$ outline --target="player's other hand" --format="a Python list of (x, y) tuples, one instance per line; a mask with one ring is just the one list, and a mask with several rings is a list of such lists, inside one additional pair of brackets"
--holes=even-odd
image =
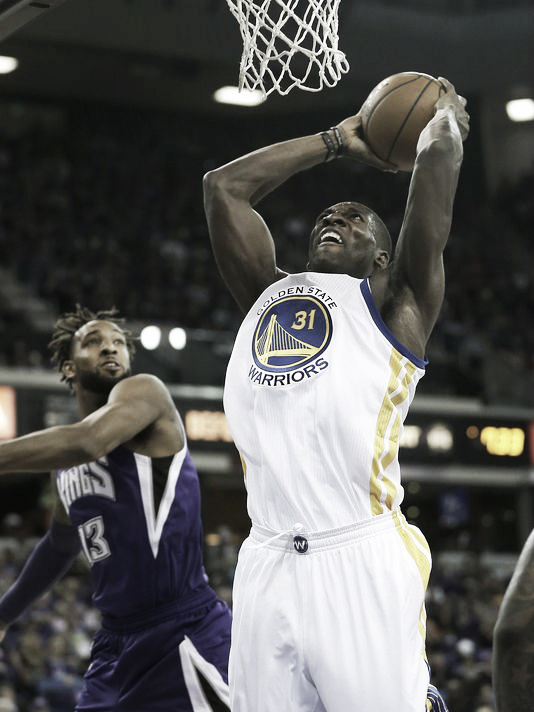
[(450, 108), (454, 111), (456, 119), (461, 134), (462, 142), (466, 139), (469, 133), (469, 115), (466, 110), (467, 101), (463, 96), (458, 95), (452, 83), (443, 77), (437, 77), (446, 90), (438, 99), (435, 106), (436, 110)]
[(343, 140), (343, 155), (383, 171), (397, 172), (397, 166), (381, 159), (375, 154), (371, 150), (363, 138), (362, 118), (359, 113), (340, 122), (337, 126), (341, 133)]

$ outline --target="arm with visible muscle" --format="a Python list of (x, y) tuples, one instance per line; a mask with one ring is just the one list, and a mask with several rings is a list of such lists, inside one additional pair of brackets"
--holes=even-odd
[[(324, 162), (327, 154), (327, 149), (320, 133), (278, 143), (250, 153), (206, 174), (204, 178), (204, 202), (207, 221), (214, 254), (220, 272), (230, 291), (243, 312), (247, 311), (258, 296), (267, 286), (286, 274), (277, 268), (273, 238), (267, 226), (253, 207), (263, 198), (295, 174)], [(338, 124), (345, 143), (343, 154), (360, 161), (384, 170), (393, 168), (375, 156), (357, 135), (362, 119), (357, 115)]]
[(111, 391), (107, 403), (79, 422), (71, 425), (56, 426), (0, 443), (0, 473), (27, 472), (43, 472), (77, 465), (100, 458), (119, 445), (129, 441), (171, 409), (170, 395), (163, 384), (157, 377), (141, 373), (119, 382)]
[(532, 712), (534, 701), (534, 530), (526, 541), (503, 599), (498, 615), (493, 637), (493, 684), (497, 707), (497, 712)]
[[(414, 317), (408, 316), (403, 327), (410, 330), (410, 338), (416, 350), (423, 353), (443, 301), (444, 283), (443, 253), (451, 228), (454, 201), (463, 155), (463, 141), (467, 136), (469, 128), (469, 117), (465, 110), (465, 99), (458, 96), (450, 83), (441, 79), (448, 89), (437, 102), (435, 115), (423, 130), (419, 138), (416, 159), (411, 178), (403, 223), (401, 227), (391, 274), (391, 286), (394, 297), (405, 299), (407, 290), (412, 297), (407, 305)], [(402, 338), (405, 334), (396, 334)]]

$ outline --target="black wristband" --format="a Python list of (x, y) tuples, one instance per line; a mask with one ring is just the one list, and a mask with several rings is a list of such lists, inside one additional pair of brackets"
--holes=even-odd
[[(325, 158), (325, 163), (340, 157), (342, 155), (344, 146), (340, 130), (336, 127), (332, 127), (327, 131), (323, 132), (320, 134), (327, 149), (327, 154)], [(330, 133), (331, 131), (333, 134), (333, 139)]]
[(335, 159), (337, 155), (336, 147), (333, 141), (328, 132), (322, 132), (320, 135), (327, 149), (327, 154), (325, 158), (325, 163)]
[(333, 126), (330, 130), (333, 131), (334, 137), (337, 145), (336, 148), (336, 157), (340, 158), (343, 154), (343, 150), (344, 146), (341, 133), (337, 126)]

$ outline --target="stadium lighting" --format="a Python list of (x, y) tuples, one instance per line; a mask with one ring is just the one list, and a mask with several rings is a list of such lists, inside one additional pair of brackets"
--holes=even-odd
[(440, 424), (438, 423), (430, 427), (427, 433), (427, 443), (430, 450), (435, 451), (447, 452), (453, 448), (454, 442), (453, 434), (450, 428), (446, 425)]
[(19, 62), (15, 57), (9, 56), (0, 55), (0, 74), (8, 74), (12, 72), (17, 69)]
[(223, 86), (214, 92), (213, 97), (216, 102), (241, 106), (256, 106), (264, 102), (266, 98), (265, 94), (259, 90), (243, 90), (239, 91), (239, 88), (235, 86)]
[(169, 343), (173, 349), (177, 350), (181, 350), (185, 348), (187, 341), (187, 337), (186, 332), (183, 328), (179, 327), (175, 327), (170, 330), (168, 337)]
[(531, 98), (524, 98), (507, 101), (506, 105), (506, 111), (508, 116), (511, 121), (518, 122), (530, 121), (534, 120), (534, 100)]
[(160, 327), (153, 325), (143, 328), (140, 334), (140, 339), (141, 343), (145, 349), (150, 350), (155, 350), (159, 346), (161, 339), (161, 332)]

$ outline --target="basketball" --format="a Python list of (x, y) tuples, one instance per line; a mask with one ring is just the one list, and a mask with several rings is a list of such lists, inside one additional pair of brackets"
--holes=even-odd
[(417, 141), (422, 130), (433, 116), (437, 99), (446, 91), (444, 85), (435, 78), (427, 74), (415, 72), (402, 72), (383, 79), (370, 93), (361, 109), (363, 136), (370, 149), (380, 158), (394, 164), (399, 170), (410, 171), (415, 163)]

